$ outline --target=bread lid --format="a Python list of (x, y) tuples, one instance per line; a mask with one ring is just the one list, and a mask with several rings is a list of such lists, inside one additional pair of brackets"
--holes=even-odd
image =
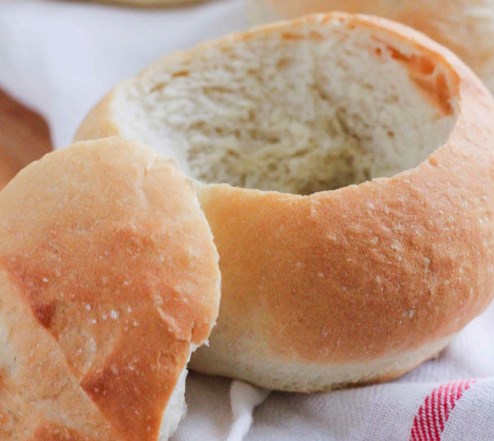
[(219, 301), (219, 274), (216, 251), (208, 224), (201, 210), (193, 187), (172, 161), (161, 157), (139, 144), (115, 137), (92, 142), (82, 142), (48, 155), (24, 169), (0, 194), (0, 340), (3, 348), (0, 360), (0, 438), (6, 440), (129, 440), (157, 440), (160, 427), (169, 432), (169, 423), (177, 424), (183, 408), (167, 410), (175, 387), (184, 370), (192, 349), (203, 343), (216, 319)]

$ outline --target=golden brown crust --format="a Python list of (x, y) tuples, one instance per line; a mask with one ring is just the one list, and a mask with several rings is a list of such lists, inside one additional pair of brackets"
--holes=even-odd
[[(7, 371), (15, 358), (22, 375), (10, 372), (6, 377), (12, 386), (0, 392), (0, 412), (12, 414), (15, 400), (17, 414), (35, 408), (35, 416), (24, 422), (25, 431), (13, 420), (11, 441), (29, 439), (24, 434), (39, 431), (39, 440), (156, 440), (166, 404), (188, 359), (191, 343), (199, 345), (207, 338), (217, 313), (219, 298), (217, 257), (208, 225), (199, 207), (193, 187), (171, 161), (160, 157), (136, 144), (115, 137), (95, 142), (81, 143), (50, 155), (23, 170), (0, 194), (0, 263), (9, 283), (2, 283), (2, 289), (20, 311), (11, 314), (11, 306), (6, 301), (0, 304), (0, 323), (6, 323), (1, 332), (15, 333), (18, 322), (30, 323), (22, 338), (12, 335), (13, 349), (3, 356), (1, 368)], [(32, 361), (40, 364), (39, 379), (34, 383), (37, 373), (28, 363), (38, 341), (46, 341), (45, 356), (33, 355)], [(29, 389), (29, 402), (15, 395), (25, 388)], [(44, 389), (57, 392), (46, 397)]]
[(49, 129), (43, 118), (31, 110), (22, 105), (0, 90), (0, 189), (21, 169), (29, 163), (37, 159), (52, 150), (51, 145)]
[(96, 439), (85, 434), (56, 424), (47, 423), (40, 426), (35, 430), (29, 441), (96, 441)]
[(70, 373), (66, 364), (64, 355), (56, 342), (45, 329), (40, 327), (39, 323), (31, 313), (30, 307), (23, 300), (20, 292), (15, 282), (2, 264), (0, 271), (2, 342), (3, 350), (0, 359), (0, 368), (2, 372), (2, 386), (0, 390), (0, 439), (16, 441), (47, 439), (54, 438), (53, 425), (71, 430), (78, 426), (77, 436), (91, 440), (91, 435), (96, 433), (101, 441), (118, 439), (107, 422), (102, 417), (96, 407), (80, 388), (76, 380)]
[[(494, 100), (480, 81), (456, 56), (419, 33), (383, 19), (342, 14), (327, 14), (265, 27), (210, 44), (233, 44), (238, 40), (256, 38), (271, 32), (293, 32), (309, 23), (322, 24), (337, 21), (348, 27), (369, 27), (392, 47), (409, 46), (429, 59), (442, 64), (451, 72), (449, 83), (421, 84), (425, 91), (447, 113), (453, 99), (458, 107), (458, 119), (448, 141), (419, 166), (388, 179), (376, 179), (360, 185), (304, 196), (252, 190), (221, 185), (203, 185), (200, 194), (201, 203), (212, 229), (221, 258), (223, 293), (219, 322), (210, 339), (210, 347), (199, 351), (194, 362), (195, 369), (216, 373), (253, 380), (254, 376), (236, 365), (241, 354), (253, 354), (262, 371), (262, 360), (316, 364), (326, 366), (362, 363), (410, 351), (451, 336), (485, 308), (494, 294), (494, 195), (488, 190), (494, 186)], [(79, 139), (111, 128), (123, 132), (114, 122), (110, 94), (106, 99), (106, 111), (100, 106), (78, 133)], [(408, 64), (412, 76), (422, 69), (415, 61), (398, 52), (399, 61)], [(180, 56), (192, 56), (200, 47)], [(219, 366), (218, 359), (229, 360)], [(398, 362), (394, 371), (402, 372)], [(175, 62), (175, 57), (160, 63)]]
[[(89, 139), (97, 139), (119, 135), (119, 129), (115, 122), (112, 119), (113, 109), (111, 108), (112, 100), (112, 95), (110, 94), (100, 101), (84, 119), (80, 126), (78, 128), (75, 136), (74, 137), (74, 141)], [(91, 138), (85, 136), (86, 133), (91, 134)]]

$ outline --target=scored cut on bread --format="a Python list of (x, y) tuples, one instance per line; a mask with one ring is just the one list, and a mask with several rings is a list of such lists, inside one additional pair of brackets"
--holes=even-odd
[(173, 432), (184, 412), (184, 384), (187, 364), (191, 351), (206, 340), (217, 316), (219, 301), (219, 267), (211, 233), (190, 181), (180, 172), (173, 161), (161, 157), (139, 144), (116, 138), (80, 143), (48, 155), (21, 171), (0, 194), (0, 340), (3, 348), (0, 358), (0, 440), (140, 441), (165, 440)]
[(332, 11), (339, 11), (351, 13), (360, 13), (380, 16), (403, 23), (425, 33), (432, 38), (457, 53), (484, 81), (493, 93), (494, 89), (494, 1), (488, 0), (367, 0), (247, 0), (247, 8), (252, 21), (257, 24), (284, 19), (291, 19), (308, 14)]
[(142, 140), (160, 152), (175, 156), (186, 173), (196, 179), (200, 200), (218, 246), (222, 276), (222, 298), (219, 318), (208, 345), (193, 355), (191, 367), (201, 372), (243, 379), (267, 388), (307, 392), (393, 378), (436, 355), (469, 321), (486, 308), (494, 292), (494, 195), (489, 189), (494, 185), (494, 99), (479, 79), (453, 53), (410, 28), (376, 17), (332, 13), (261, 27), (165, 57), (136, 77), (117, 85), (89, 114), (75, 136), (80, 140), (116, 134)]

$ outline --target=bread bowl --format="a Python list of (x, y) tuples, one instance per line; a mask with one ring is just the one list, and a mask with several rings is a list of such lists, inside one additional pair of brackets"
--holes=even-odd
[(403, 23), (425, 33), (435, 40), (456, 52), (485, 82), (493, 93), (494, 89), (494, 2), (490, 0), (416, 0), (412, 1), (404, 0), (253, 0), (247, 0), (249, 15), (254, 23), (261, 23), (292, 18), (308, 14), (332, 11), (339, 11), (377, 15)]
[(258, 28), (162, 58), (136, 77), (118, 84), (89, 114), (80, 127), (75, 139), (88, 139), (115, 134), (143, 140), (158, 151), (175, 156), (187, 174), (195, 178), (200, 200), (218, 246), (222, 276), (222, 297), (219, 319), (208, 345), (193, 355), (191, 366), (200, 372), (239, 378), (267, 388), (307, 392), (393, 378), (436, 355), (462, 327), (483, 310), (492, 299), (494, 282), (494, 193), (494, 100), (480, 80), (451, 52), (410, 28), (379, 18), (333, 12)]
[(172, 162), (135, 143), (112, 138), (93, 142), (79, 143), (67, 149), (52, 153), (21, 171), (0, 194), (0, 339), (2, 346), (0, 361), (0, 439), (12, 441), (40, 440), (61, 441), (149, 441), (166, 440), (178, 423), (184, 411), (184, 384), (187, 362), (191, 351), (206, 339), (217, 315), (219, 299), (219, 272), (216, 252), (208, 225), (198, 203), (193, 187)]

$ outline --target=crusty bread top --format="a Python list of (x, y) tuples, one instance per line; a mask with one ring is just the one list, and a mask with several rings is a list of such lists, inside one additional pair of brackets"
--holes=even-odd
[(217, 314), (219, 299), (219, 271), (212, 236), (191, 184), (171, 161), (160, 157), (138, 144), (116, 138), (80, 143), (67, 149), (50, 154), (23, 170), (0, 194), (0, 284), (2, 292), (0, 306), (0, 340), (4, 349), (0, 357), (0, 440), (112, 440), (156, 440), (162, 416), (169, 398), (189, 356), (191, 344), (200, 345), (208, 336)]

